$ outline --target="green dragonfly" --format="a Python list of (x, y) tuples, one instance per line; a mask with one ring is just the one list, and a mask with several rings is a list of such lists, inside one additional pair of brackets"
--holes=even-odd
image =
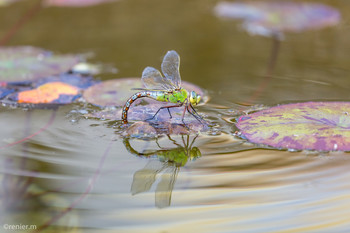
[(128, 123), (127, 117), (129, 108), (134, 101), (140, 98), (146, 97), (154, 99), (158, 101), (173, 103), (171, 105), (160, 107), (158, 110), (150, 120), (154, 119), (161, 109), (167, 109), (171, 119), (172, 117), (169, 109), (171, 108), (184, 106), (184, 110), (182, 114), (182, 121), (186, 127), (184, 120), (186, 110), (202, 124), (206, 124), (204, 120), (196, 111), (192, 106), (198, 104), (201, 98), (200, 95), (193, 91), (190, 92), (185, 89), (181, 88), (181, 79), (179, 71), (180, 58), (176, 51), (172, 50), (173, 51), (168, 51), (163, 60), (161, 67), (163, 73), (165, 77), (161, 75), (160, 71), (152, 67), (146, 67), (143, 72), (141, 80), (145, 87), (146, 88), (137, 88), (142, 91), (136, 93), (129, 98), (123, 108), (122, 113), (122, 120), (124, 124)]

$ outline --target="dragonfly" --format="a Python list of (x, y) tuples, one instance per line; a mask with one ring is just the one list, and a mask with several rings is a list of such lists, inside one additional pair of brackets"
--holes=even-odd
[(197, 105), (201, 101), (201, 96), (194, 91), (190, 92), (181, 87), (181, 79), (179, 71), (180, 57), (176, 51), (172, 50), (167, 52), (163, 59), (161, 66), (161, 69), (164, 75), (164, 78), (158, 69), (151, 67), (146, 67), (143, 71), (141, 79), (145, 88), (138, 88), (135, 90), (141, 90), (129, 98), (125, 104), (122, 111), (122, 121), (124, 124), (128, 124), (128, 111), (133, 102), (140, 98), (144, 98), (145, 97), (154, 99), (158, 101), (170, 103), (170, 105), (160, 107), (153, 117), (147, 120), (153, 120), (160, 110), (167, 109), (171, 119), (172, 116), (169, 108), (184, 107), (182, 115), (182, 121), (185, 126), (187, 126), (184, 120), (186, 110), (200, 122), (200, 123), (205, 124), (204, 120), (196, 111), (193, 106)]

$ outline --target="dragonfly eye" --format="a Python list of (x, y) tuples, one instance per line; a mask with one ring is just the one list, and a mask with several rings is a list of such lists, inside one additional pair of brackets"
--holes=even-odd
[(200, 102), (201, 96), (195, 92), (193, 90), (190, 95), (190, 102), (192, 105), (196, 105)]

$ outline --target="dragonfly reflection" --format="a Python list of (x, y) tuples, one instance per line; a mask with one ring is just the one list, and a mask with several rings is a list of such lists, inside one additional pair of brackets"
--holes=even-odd
[(148, 191), (156, 180), (158, 174), (161, 174), (161, 180), (156, 187), (155, 196), (155, 204), (158, 208), (162, 208), (170, 206), (172, 192), (180, 167), (184, 166), (189, 160), (193, 160), (201, 156), (201, 152), (197, 147), (193, 147), (194, 142), (198, 136), (194, 137), (190, 144), (190, 135), (182, 135), (181, 137), (183, 145), (181, 145), (169, 136), (168, 137), (171, 142), (177, 147), (175, 148), (163, 148), (157, 143), (159, 150), (142, 152), (138, 152), (132, 147), (128, 138), (124, 138), (124, 144), (129, 152), (135, 155), (143, 157), (157, 157), (159, 160), (150, 160), (143, 169), (137, 171), (134, 175), (131, 190), (132, 195)]

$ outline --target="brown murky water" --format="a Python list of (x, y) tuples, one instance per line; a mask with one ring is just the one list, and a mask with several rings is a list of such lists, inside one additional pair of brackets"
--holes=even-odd
[[(315, 100), (349, 100), (350, 75), (349, 60), (350, 48), (348, 27), (350, 7), (349, 1), (316, 1), (337, 7), (342, 12), (342, 22), (336, 27), (296, 34), (287, 34), (281, 45), (277, 63), (271, 81), (253, 103), (254, 107), (240, 105), (252, 97), (263, 81), (271, 49), (272, 39), (249, 35), (239, 28), (239, 22), (223, 21), (214, 16), (212, 10), (217, 1), (122, 0), (118, 2), (86, 8), (43, 8), (19, 30), (6, 45), (32, 45), (63, 53), (95, 53), (89, 62), (111, 64), (119, 69), (118, 74), (103, 74), (98, 77), (102, 80), (140, 76), (144, 66), (158, 67), (166, 51), (174, 49), (181, 55), (181, 78), (207, 89), (211, 98), (208, 104), (197, 107), (199, 111), (217, 125), (210, 133), (187, 137), (176, 136), (160, 138), (156, 141), (126, 140), (119, 135), (114, 122), (83, 118), (80, 114), (93, 107), (82, 104), (73, 104), (54, 110), (27, 110), (2, 107), (0, 111), (1, 219), (0, 232), (17, 232), (8, 229), (9, 225), (34, 225), (42, 232), (237, 232), (348, 232), (350, 228), (350, 158), (348, 153), (336, 152), (328, 153), (283, 151), (260, 148), (234, 137), (234, 120), (239, 111), (282, 103)], [(4, 35), (35, 1), (26, 1), (0, 9), (0, 35)], [(176, 155), (182, 158), (176, 164), (169, 162), (167, 158)], [(36, 132), (35, 136), (22, 143), (11, 144)], [(18, 232), (31, 232), (27, 229)], [(136, 156), (142, 152), (145, 156)]]

